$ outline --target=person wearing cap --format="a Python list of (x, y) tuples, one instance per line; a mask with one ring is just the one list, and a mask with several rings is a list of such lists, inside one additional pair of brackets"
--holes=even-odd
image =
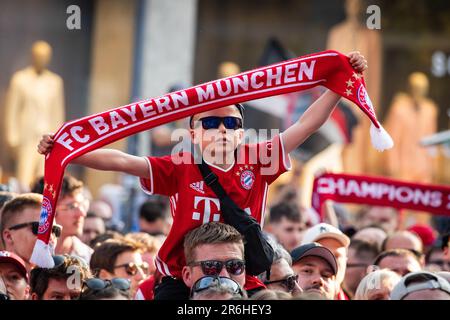
[(336, 299), (339, 300), (348, 300), (348, 298), (341, 288), (345, 277), (348, 257), (348, 249), (350, 242), (350, 238), (337, 228), (329, 224), (324, 223), (320, 223), (308, 229), (305, 233), (302, 242), (304, 244), (316, 242), (329, 249), (333, 253), (338, 265), (336, 277), (337, 290), (338, 292)]
[(332, 300), (336, 299), (338, 286), (336, 277), (338, 270), (338, 265), (335, 257), (329, 249), (316, 242), (312, 242), (300, 246), (293, 250), (291, 253), (293, 264), (292, 268), (298, 276), (298, 283), (304, 292), (309, 293), (317, 293), (326, 298)]
[(0, 251), (0, 276), (6, 288), (6, 293), (11, 300), (27, 300), (29, 296), (28, 274), (26, 269), (25, 262), (16, 254), (12, 252), (6, 251)]
[(402, 278), (392, 291), (390, 296), (392, 300), (450, 300), (450, 283), (445, 279), (433, 273), (422, 271), (410, 273)]

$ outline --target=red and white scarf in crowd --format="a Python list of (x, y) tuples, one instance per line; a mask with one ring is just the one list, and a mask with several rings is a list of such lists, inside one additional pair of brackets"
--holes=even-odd
[(438, 215), (445, 215), (450, 216), (450, 187), (443, 185), (424, 184), (391, 179), (386, 178), (345, 174), (323, 173), (315, 178), (313, 186), (312, 199), (312, 207), (320, 214), (322, 221), (324, 217), (324, 210), (323, 205), (326, 200), (332, 200), (336, 202), (361, 204), (391, 207), (399, 209), (407, 209), (419, 211), (423, 211)]
[(249, 71), (230, 77), (213, 81), (151, 99), (141, 101), (65, 123), (55, 134), (53, 150), (45, 157), (45, 185), (38, 237), (30, 261), (42, 267), (53, 267), (53, 261), (51, 257), (53, 250), (48, 244), (55, 215), (55, 210), (65, 167), (74, 159), (88, 152), (142, 131), (189, 116), (193, 114), (241, 102), (307, 89), (321, 85), (354, 102), (372, 120), (371, 134), (374, 147), (381, 150), (392, 147), (393, 143), (390, 137), (377, 121), (374, 109), (365, 89), (365, 84), (361, 74), (357, 74), (351, 66), (348, 57), (335, 51), (324, 51)]

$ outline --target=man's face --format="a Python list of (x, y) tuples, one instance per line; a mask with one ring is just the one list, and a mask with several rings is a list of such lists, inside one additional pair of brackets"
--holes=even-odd
[(324, 238), (317, 241), (319, 243), (323, 246), (327, 248), (332, 252), (336, 259), (338, 265), (338, 269), (336, 279), (339, 288), (345, 277), (347, 261), (348, 249), (340, 242), (333, 238)]
[(428, 261), (426, 267), (427, 270), (432, 271), (450, 271), (450, 261), (446, 261), (444, 251), (440, 250), (436, 250), (438, 251), (433, 251), (429, 256)]
[(83, 231), (83, 233), (81, 239), (84, 243), (89, 244), (91, 240), (98, 236), (99, 235), (105, 233), (105, 226), (104, 222), (101, 218), (97, 217), (89, 217), (84, 220)]
[[(287, 277), (295, 275), (294, 271), (285, 259), (282, 259), (273, 264), (272, 264), (270, 272), (270, 281), (276, 281), (286, 279)], [(295, 287), (291, 292), (283, 282), (277, 282), (275, 283), (267, 284), (267, 288), (273, 290), (278, 290), (287, 292), (295, 294), (301, 292), (300, 287), (297, 282)]]
[(0, 276), (3, 280), (7, 290), (7, 292), (11, 300), (25, 300), (28, 298), (29, 288), (25, 278), (23, 276), (17, 269), (17, 267), (11, 263), (7, 262), (5, 263), (0, 263)]
[(398, 225), (397, 213), (394, 209), (386, 207), (375, 207), (370, 208), (362, 222), (362, 227), (364, 227), (372, 225), (376, 225), (380, 227), (384, 230), (389, 234), (393, 233), (397, 229)]
[(275, 236), (281, 245), (289, 252), (290, 252), (301, 244), (302, 236), (304, 232), (304, 226), (301, 222), (297, 222), (290, 220), (283, 216), (280, 221), (275, 223), (270, 223), (270, 229), (271, 233)]
[(80, 191), (76, 191), (71, 195), (67, 195), (59, 200), (56, 210), (56, 216), (58, 223), (62, 225), (63, 229), (62, 231), (63, 237), (74, 236), (80, 237), (83, 232), (83, 226), (84, 222), (89, 206), (89, 202), (84, 196), (81, 190)]
[(208, 155), (211, 157), (218, 157), (218, 162), (225, 156), (233, 153), (234, 151), (241, 142), (243, 137), (244, 131), (243, 129), (239, 129), (235, 130), (231, 129), (226, 129), (223, 123), (220, 124), (219, 128), (215, 129), (209, 129), (207, 130), (203, 129), (200, 119), (213, 116), (220, 117), (236, 117), (242, 119), (242, 117), (238, 109), (233, 105), (197, 114), (193, 117), (194, 129), (191, 129), (191, 136), (193, 143), (199, 145), (204, 155)]
[(321, 258), (312, 256), (308, 256), (297, 261), (292, 267), (295, 273), (298, 274), (298, 282), (303, 291), (308, 292), (314, 292), (334, 301), (337, 293), (336, 289), (337, 289), (336, 277), (333, 272), (331, 267), (326, 261)]
[[(134, 297), (138, 289), (140, 284), (148, 277), (148, 271), (143, 269), (143, 262), (141, 254), (139, 251), (127, 251), (118, 255), (115, 264), (115, 268), (112, 277), (115, 277), (129, 279), (131, 282), (131, 286), (130, 291), (131, 297)], [(130, 269), (129, 266), (134, 266)]]
[(11, 230), (7, 229), (17, 225), (32, 222), (39, 222), (40, 216), (40, 208), (28, 207), (21, 211), (16, 213), (14, 218), (10, 222), (10, 224), (6, 227), (4, 231), (3, 236), (7, 250), (15, 253), (27, 262), (30, 260), (31, 256), (37, 236), (33, 234), (31, 226), (27, 226), (19, 229)]
[(380, 269), (387, 268), (395, 272), (401, 276), (403, 276), (411, 272), (416, 272), (421, 270), (421, 266), (417, 260), (410, 256), (387, 256), (379, 262)]
[(356, 256), (356, 250), (350, 247), (348, 250), (348, 257), (345, 276), (344, 281), (344, 286), (348, 292), (349, 292), (353, 295), (356, 291), (357, 287), (362, 279), (366, 274), (367, 267), (373, 262), (374, 257), (371, 255), (362, 253), (358, 256)]
[[(243, 260), (243, 253), (240, 246), (236, 243), (221, 243), (219, 244), (203, 244), (194, 249), (194, 256), (195, 262), (205, 261), (206, 260), (216, 260), (224, 262), (234, 259), (238, 259)], [(182, 271), (183, 275), (183, 279), (186, 285), (191, 288), (197, 280), (204, 276), (205, 276), (200, 265), (196, 265), (194, 266), (185, 266)], [(239, 275), (230, 274), (224, 265), (222, 269), (218, 275), (233, 279), (243, 287), (245, 283), (245, 271)]]
[[(69, 289), (67, 283), (68, 285), (68, 279), (59, 279), (51, 278), (49, 280), (47, 289), (44, 293), (41, 300), (73, 300), (78, 298), (82, 289)], [(36, 299), (35, 294), (33, 294), (33, 299)]]

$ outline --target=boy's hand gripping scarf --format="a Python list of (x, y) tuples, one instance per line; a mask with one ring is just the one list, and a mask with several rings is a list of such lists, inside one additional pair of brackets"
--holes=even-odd
[(357, 74), (350, 64), (348, 57), (335, 51), (324, 51), (264, 67), (226, 78), (213, 81), (151, 99), (141, 101), (65, 123), (55, 134), (53, 150), (45, 157), (45, 182), (38, 237), (31, 258), (31, 262), (41, 267), (52, 267), (54, 263), (52, 258), (53, 248), (49, 244), (55, 211), (65, 167), (74, 159), (88, 152), (142, 131), (189, 116), (193, 114), (237, 103), (311, 88), (318, 85), (322, 85), (355, 103), (373, 122), (370, 130), (372, 142), (375, 148), (381, 151), (393, 146), (392, 139), (377, 121), (374, 109), (366, 91), (364, 79), (361, 74)]

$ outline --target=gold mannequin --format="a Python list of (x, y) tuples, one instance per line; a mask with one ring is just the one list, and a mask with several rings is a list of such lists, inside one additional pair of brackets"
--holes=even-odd
[(38, 41), (33, 44), (31, 51), (31, 59), (32, 65), (16, 72), (12, 77), (7, 94), (5, 109), (6, 142), (12, 150), (16, 165), (16, 176), (21, 184), (25, 187), (29, 186), (37, 176), (42, 175), (44, 170), (44, 158), (36, 152), (36, 146), (42, 134), (55, 131), (64, 121), (65, 115), (64, 106), (63, 83), (62, 78), (46, 69), (52, 57), (52, 49), (48, 43), (43, 41)]
[(435, 133), (437, 129), (437, 123), (438, 109), (434, 102), (427, 97), (429, 88), (429, 81), (425, 74), (418, 72), (414, 72), (408, 77), (409, 90), (409, 94), (400, 93), (395, 96), (386, 119), (385, 127), (391, 135), (395, 143), (394, 148), (386, 152), (386, 158), (387, 174), (396, 178), (420, 182), (432, 182), (433, 176), (433, 160), (429, 154), (427, 148), (420, 146), (419, 140), (424, 137)]
[(240, 73), (240, 67), (236, 63), (229, 61), (225, 61), (221, 63), (218, 68), (218, 77), (221, 78), (232, 76), (237, 74)]
[[(329, 33), (327, 43), (327, 49), (333, 49), (345, 53), (357, 50), (363, 54), (368, 62), (369, 68), (364, 73), (367, 89), (376, 110), (380, 110), (379, 100), (380, 102), (381, 74), (382, 64), (381, 57), (382, 47), (380, 33), (376, 30), (370, 30), (361, 21), (362, 9), (360, 0), (346, 0), (345, 4), (346, 16), (346, 20), (332, 28)], [(359, 120), (359, 124), (353, 130), (353, 142), (344, 148), (343, 155), (344, 171), (351, 173), (366, 173), (374, 170), (371, 168), (375, 165), (370, 148), (369, 135), (370, 122), (361, 112), (354, 112)], [(358, 109), (355, 105), (354, 110)]]

